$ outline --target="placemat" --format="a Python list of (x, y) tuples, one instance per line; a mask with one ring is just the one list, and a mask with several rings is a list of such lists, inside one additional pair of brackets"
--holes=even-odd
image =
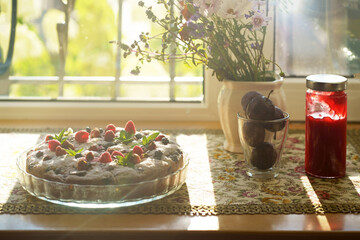
[(319, 179), (307, 176), (304, 171), (304, 132), (290, 130), (283, 156), (284, 166), (278, 177), (270, 180), (258, 180), (248, 177), (245, 172), (243, 155), (228, 152), (223, 149), (224, 136), (221, 130), (197, 129), (173, 130), (160, 130), (174, 137), (189, 155), (190, 161), (186, 184), (178, 191), (166, 198), (149, 203), (131, 207), (112, 209), (84, 209), (61, 206), (40, 200), (27, 193), (18, 183), (15, 164), (16, 154), (32, 146), (41, 140), (44, 133), (58, 133), (61, 129), (15, 129), (0, 128), (0, 214), (46, 214), (105, 213), (112, 214), (116, 213), (202, 215), (237, 214), (271, 214), (342, 213), (360, 213), (360, 130), (348, 130), (347, 159), (347, 176), (340, 179)]

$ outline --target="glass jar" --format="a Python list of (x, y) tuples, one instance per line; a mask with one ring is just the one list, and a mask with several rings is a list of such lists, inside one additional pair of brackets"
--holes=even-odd
[(334, 178), (343, 177), (346, 172), (346, 137), (347, 115), (347, 95), (345, 91), (347, 84), (347, 79), (341, 76), (326, 74), (321, 74), (317, 75), (311, 75), (306, 78), (306, 87), (307, 85), (306, 100), (305, 153), (305, 170), (307, 174), (317, 177), (324, 178)]

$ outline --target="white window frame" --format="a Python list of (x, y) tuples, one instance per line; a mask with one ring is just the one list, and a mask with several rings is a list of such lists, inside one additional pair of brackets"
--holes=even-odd
[[(211, 121), (219, 121), (217, 110), (217, 97), (222, 84), (212, 77), (210, 71), (206, 71), (205, 82), (205, 97), (203, 103), (175, 103), (119, 102), (62, 102), (16, 101), (4, 101), (0, 102), (0, 119), (5, 120), (100, 120), (125, 121), (131, 119), (135, 121)], [(289, 113), (292, 121), (305, 121), (305, 94), (306, 88), (305, 83), (305, 79), (299, 78), (285, 78), (283, 87), (286, 95), (286, 109)], [(360, 101), (360, 79), (356, 78), (351, 78), (349, 82), (347, 93), (348, 93), (348, 121), (360, 121), (360, 113), (358, 105)]]

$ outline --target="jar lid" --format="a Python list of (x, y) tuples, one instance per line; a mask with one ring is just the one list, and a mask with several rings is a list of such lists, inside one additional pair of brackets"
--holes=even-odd
[(347, 78), (346, 78), (342, 76), (329, 74), (318, 74), (314, 75), (310, 75), (306, 77), (306, 87), (314, 90), (321, 91), (330, 91), (328, 92), (335, 91), (342, 91), (346, 89), (347, 87)]

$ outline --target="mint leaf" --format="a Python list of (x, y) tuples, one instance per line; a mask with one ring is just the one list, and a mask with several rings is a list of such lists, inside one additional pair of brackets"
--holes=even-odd
[(76, 151), (72, 149), (65, 149), (66, 152), (71, 156), (76, 156), (76, 154), (81, 153), (83, 150), (83, 148), (79, 149), (78, 151)]
[(59, 141), (61, 144), (67, 140), (67, 138), (62, 138), (64, 137), (65, 129), (64, 129), (58, 134), (60, 135), (55, 134), (54, 139)]
[(116, 162), (117, 164), (123, 166), (132, 167), (135, 165), (131, 162), (132, 152), (132, 151), (128, 153), (123, 157), (119, 155), (116, 156), (117, 160)]
[(125, 144), (129, 143), (133, 141), (133, 137), (134, 135), (133, 133), (129, 133), (124, 130), (121, 130), (120, 133), (119, 137), (115, 138), (115, 140), (117, 140)]
[(151, 142), (155, 140), (156, 138), (160, 133), (161, 132), (155, 132), (153, 133), (148, 136), (143, 136), (142, 140), (142, 144), (145, 146), (149, 144)]

